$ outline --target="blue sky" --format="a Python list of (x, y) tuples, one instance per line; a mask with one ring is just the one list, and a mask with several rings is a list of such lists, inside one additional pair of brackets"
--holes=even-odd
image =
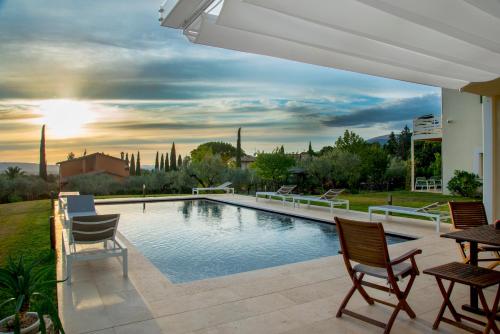
[(183, 156), (199, 144), (211, 140), (235, 141), (236, 129), (243, 126), (243, 148), (250, 153), (259, 150), (268, 150), (283, 143), (287, 151), (303, 151), (311, 139), (315, 150), (332, 143), (347, 127), (367, 138), (399, 130), (417, 115), (440, 112), (440, 89), (272, 58), (189, 44), (180, 31), (160, 27), (157, 18), (158, 1), (143, 0), (135, 1), (0, 0), (0, 121), (2, 161), (36, 161), (40, 124), (48, 123), (48, 150), (49, 162), (61, 161), (68, 152), (101, 151), (116, 155), (121, 151), (140, 151), (145, 160), (151, 160), (157, 150), (166, 151), (173, 140)]

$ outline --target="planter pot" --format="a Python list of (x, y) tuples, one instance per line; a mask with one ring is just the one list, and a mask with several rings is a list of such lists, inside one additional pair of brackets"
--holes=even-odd
[[(39, 333), (40, 319), (38, 318), (38, 314), (35, 312), (28, 312), (27, 314), (31, 315), (36, 317), (37, 320), (31, 325), (29, 327), (21, 329), (21, 334), (37, 334)], [(0, 321), (0, 327), (7, 322), (13, 319), (15, 315), (12, 315)], [(13, 332), (8, 332), (0, 331), (0, 334), (13, 334)]]

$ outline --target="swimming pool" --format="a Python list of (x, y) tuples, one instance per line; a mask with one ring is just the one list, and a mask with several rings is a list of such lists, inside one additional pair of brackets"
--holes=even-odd
[[(100, 205), (97, 210), (101, 213), (121, 213), (119, 231), (147, 258), (174, 283), (179, 283), (227, 275), (304, 261), (327, 256), (337, 255), (340, 247), (335, 226), (317, 221), (207, 200), (194, 200), (146, 203), (144, 209), (142, 203), (126, 204)], [(386, 238), (390, 244), (409, 241), (405, 238), (390, 235)]]

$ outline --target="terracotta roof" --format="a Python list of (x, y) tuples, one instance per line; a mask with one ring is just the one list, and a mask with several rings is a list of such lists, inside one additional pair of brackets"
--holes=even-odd
[(105, 153), (95, 152), (97, 153), (87, 154), (87, 155), (72, 159), (59, 162), (57, 162), (57, 164), (61, 164), (74, 161), (86, 159), (90, 157), (97, 156), (102, 156), (104, 157), (122, 161), (126, 162), (123, 160), (120, 158), (119, 158), (109, 155), (103, 154)]

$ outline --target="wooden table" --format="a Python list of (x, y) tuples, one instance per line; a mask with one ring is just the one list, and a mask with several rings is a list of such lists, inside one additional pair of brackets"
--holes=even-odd
[[(469, 253), (470, 259), (470, 264), (476, 266), (478, 265), (478, 244), (483, 244), (495, 246), (500, 246), (500, 230), (495, 229), (493, 225), (486, 225), (478, 227), (465, 230), (461, 230), (444, 234), (440, 237), (454, 239), (459, 242), (468, 242), (470, 245)], [(470, 287), (470, 305), (463, 305), (463, 309), (474, 313), (481, 314), (483, 313), (478, 304), (478, 294), (476, 288)]]

